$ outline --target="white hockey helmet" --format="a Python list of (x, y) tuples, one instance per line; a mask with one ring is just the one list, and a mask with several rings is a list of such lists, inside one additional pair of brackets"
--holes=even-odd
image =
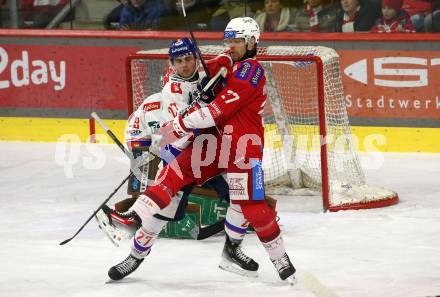
[(224, 31), (224, 39), (244, 38), (246, 43), (248, 42), (251, 37), (254, 37), (257, 44), (259, 42), (260, 32), (259, 26), (255, 20), (250, 17), (238, 17), (240, 18), (235, 18), (230, 21), (227, 25)]

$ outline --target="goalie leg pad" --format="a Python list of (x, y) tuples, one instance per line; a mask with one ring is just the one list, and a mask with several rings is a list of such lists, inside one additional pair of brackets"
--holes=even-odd
[(280, 234), (280, 230), (277, 222), (276, 221), (276, 212), (268, 206), (269, 205), (265, 202), (261, 202), (247, 203), (241, 204), (241, 208), (244, 216), (249, 222), (254, 229), (261, 242), (269, 242), (275, 239)]
[(131, 206), (133, 205), (137, 198), (137, 196), (135, 197), (130, 197), (120, 201), (116, 202), (114, 206), (114, 209), (119, 212), (124, 212), (128, 211)]

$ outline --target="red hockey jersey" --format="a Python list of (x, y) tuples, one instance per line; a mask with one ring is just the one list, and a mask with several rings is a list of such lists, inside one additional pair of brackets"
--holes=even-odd
[(227, 79), (226, 85), (213, 101), (207, 106), (213, 117), (219, 131), (225, 136), (230, 135), (231, 145), (230, 155), (235, 159), (229, 161), (236, 163), (245, 159), (252, 158), (262, 159), (263, 148), (264, 144), (264, 129), (262, 117), (265, 103), (267, 98), (265, 88), (266, 77), (262, 65), (255, 59), (250, 58), (233, 65), (232, 72)]

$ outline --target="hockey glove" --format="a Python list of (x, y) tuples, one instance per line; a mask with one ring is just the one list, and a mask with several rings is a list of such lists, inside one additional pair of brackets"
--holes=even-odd
[(210, 75), (213, 76), (222, 68), (226, 68), (227, 72), (227, 73), (231, 74), (232, 73), (233, 61), (230, 55), (229, 51), (226, 52), (212, 59), (206, 61), (206, 64), (209, 70)]
[(182, 138), (192, 132), (192, 130), (187, 128), (184, 123), (182, 115), (179, 114), (179, 115), (172, 120), (167, 122), (158, 130), (156, 134), (161, 135), (162, 137), (160, 141), (160, 148), (162, 148), (166, 145), (174, 142)]
[(192, 94), (195, 101), (201, 101), (208, 104), (213, 101), (216, 96), (215, 91), (214, 92), (216, 85), (217, 87), (217, 83), (211, 87), (210, 87), (205, 91), (203, 90), (206, 85), (207, 85), (209, 81), (208, 77), (204, 76), (202, 79), (197, 85), (197, 87)]
[(193, 98), (197, 101), (201, 101), (208, 104), (214, 100), (216, 96), (223, 88), (226, 82), (225, 79), (228, 71), (225, 67), (221, 67), (217, 73), (211, 78), (205, 77), (201, 78), (203, 79), (198, 83), (197, 88), (193, 93)]
[(197, 100), (193, 100), (192, 103), (185, 108), (183, 109), (179, 112), (182, 116), (184, 118), (188, 115), (194, 112), (202, 107), (206, 106), (207, 104), (203, 102)]

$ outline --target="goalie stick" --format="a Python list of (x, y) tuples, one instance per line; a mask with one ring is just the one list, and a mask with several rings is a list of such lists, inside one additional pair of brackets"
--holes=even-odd
[(73, 236), (61, 242), (60, 245), (64, 245), (69, 242), (77, 236), (89, 222), (92, 218), (96, 216), (96, 215), (101, 209), (117, 192), (125, 183), (130, 177), (132, 174), (131, 172), (121, 183), (107, 198), (94, 212), (87, 220), (79, 229)]
[[(218, 233), (224, 229), (224, 218), (211, 225), (204, 227), (200, 227), (194, 235), (195, 240), (202, 240), (207, 238), (213, 235)], [(106, 132), (124, 153), (128, 157), (131, 159), (133, 158), (129, 152), (121, 142), (114, 134), (104, 123), (95, 111), (91, 115)], [(211, 79), (211, 80), (208, 84), (213, 80), (219, 77), (223, 72), (220, 70), (215, 77)], [(134, 169), (132, 167), (132, 173), (129, 175), (133, 174)], [(103, 204), (99, 207), (102, 208)], [(99, 211), (99, 208), (95, 213)], [(126, 178), (128, 179), (130, 177), (130, 176)]]

